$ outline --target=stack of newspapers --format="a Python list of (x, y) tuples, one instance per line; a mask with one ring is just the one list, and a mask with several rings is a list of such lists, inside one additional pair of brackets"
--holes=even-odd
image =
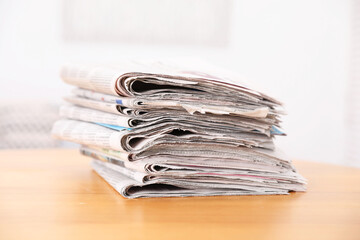
[(280, 128), (281, 103), (275, 99), (247, 86), (231, 73), (213, 68), (178, 67), (174, 64), (156, 61), (148, 62), (127, 61), (118, 65), (95, 66), (72, 65), (62, 67), (61, 76), (66, 83), (76, 86), (71, 95), (65, 98), (67, 104), (61, 107), (60, 114), (62, 118), (54, 124), (52, 134), (57, 138), (81, 144), (80, 152), (84, 155), (92, 158), (92, 168), (123, 196), (129, 198), (150, 197), (234, 195), (250, 195), (287, 194), (292, 191), (305, 191), (306, 180), (298, 174), (291, 162), (279, 149), (275, 148), (273, 140), (276, 135), (285, 135)]

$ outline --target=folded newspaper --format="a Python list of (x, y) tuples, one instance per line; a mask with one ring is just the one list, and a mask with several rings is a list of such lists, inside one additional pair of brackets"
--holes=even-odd
[(54, 124), (52, 134), (57, 138), (81, 144), (80, 153), (92, 158), (92, 168), (123, 196), (128, 198), (149, 197), (194, 196), (287, 194), (292, 191), (305, 191), (306, 181), (295, 169), (291, 162), (274, 144), (273, 140), (276, 135), (286, 135), (280, 128), (282, 109), (282, 104), (275, 99), (242, 83), (236, 76), (228, 72), (211, 69), (199, 71), (193, 67), (181, 68), (176, 65), (157, 61), (151, 62), (128, 61), (118, 65), (94, 66), (70, 65), (62, 68), (61, 77), (67, 83), (75, 86), (71, 94), (65, 98), (67, 103), (60, 110), (61, 119)]

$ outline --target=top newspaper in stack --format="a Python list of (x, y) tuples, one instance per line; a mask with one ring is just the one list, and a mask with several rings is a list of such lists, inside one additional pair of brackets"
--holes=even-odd
[[(198, 111), (202, 113), (227, 114), (232, 114), (263, 118), (270, 114), (277, 114), (276, 107), (281, 104), (274, 99), (262, 93), (253, 90), (237, 80), (236, 84), (228, 77), (230, 73), (225, 72), (220, 75), (209, 75), (209, 73), (214, 72), (214, 68), (205, 72), (201, 72), (193, 70), (182, 70), (178, 67), (158, 62), (146, 63), (136, 62), (132, 61), (114, 66), (109, 66), (105, 67), (101, 66), (78, 66), (72, 65), (66, 66), (62, 69), (61, 74), (62, 79), (66, 82), (81, 88), (112, 95), (121, 96), (117, 100), (119, 104), (129, 107), (139, 107), (143, 108), (150, 107), (162, 107), (177, 108), (181, 107), (187, 110), (191, 113)], [(218, 70), (215, 74), (220, 74)]]

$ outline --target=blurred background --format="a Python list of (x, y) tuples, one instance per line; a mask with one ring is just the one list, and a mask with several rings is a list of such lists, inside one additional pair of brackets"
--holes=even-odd
[(267, 89), (284, 103), (288, 113), (284, 118), (283, 127), (289, 136), (277, 138), (277, 144), (294, 159), (326, 162), (360, 167), (360, 0), (312, 0), (294, 1), (278, 0), (274, 1), (260, 0), (108, 0), (0, 0), (0, 148), (22, 148), (63, 147), (63, 143), (52, 140), (49, 135), (52, 122), (57, 118), (57, 107), (70, 88), (59, 79), (59, 69), (64, 62), (115, 62), (120, 58), (166, 58), (179, 57), (199, 58), (240, 73), (249, 82)]

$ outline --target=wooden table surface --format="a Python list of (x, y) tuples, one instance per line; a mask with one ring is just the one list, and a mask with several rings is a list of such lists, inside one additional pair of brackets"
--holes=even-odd
[(293, 193), (287, 196), (244, 196), (140, 199), (130, 200), (123, 198), (96, 174), (89, 166), (89, 159), (82, 156), (75, 150), (2, 150), (0, 154), (0, 240), (15, 239), (175, 239), (341, 239), (360, 239), (360, 169), (318, 163), (295, 161), (297, 169), (309, 180), (308, 193)]

